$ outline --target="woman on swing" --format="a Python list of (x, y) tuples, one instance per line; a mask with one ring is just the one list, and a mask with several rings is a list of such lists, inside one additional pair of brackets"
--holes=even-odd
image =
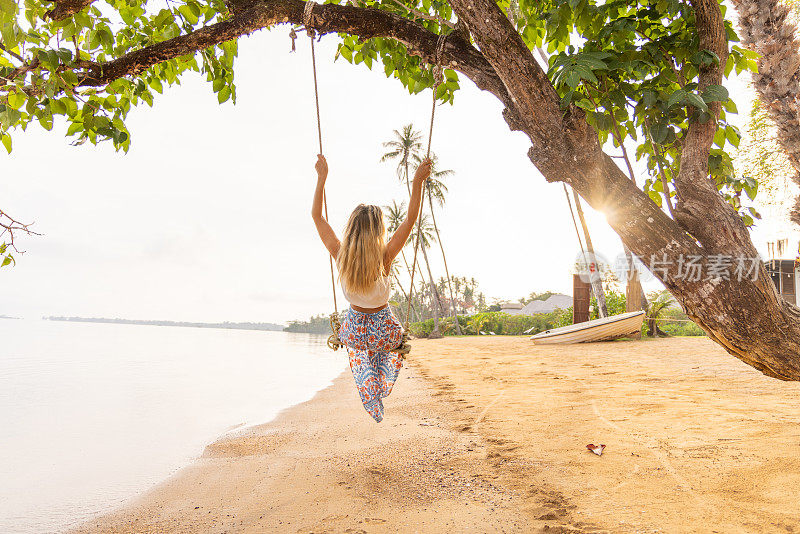
[(384, 409), (382, 399), (389, 395), (402, 366), (402, 355), (391, 351), (400, 345), (402, 340), (402, 327), (388, 306), (391, 290), (391, 265), (408, 239), (421, 208), (422, 188), (431, 171), (431, 161), (425, 158), (414, 174), (408, 214), (387, 243), (382, 211), (379, 206), (359, 204), (351, 214), (341, 241), (322, 215), (323, 193), (329, 168), (323, 155), (319, 155), (315, 167), (318, 177), (311, 214), (322, 242), (336, 262), (344, 295), (351, 305), (347, 312), (337, 337), (348, 347), (350, 365), (364, 409), (378, 422), (382, 422)]

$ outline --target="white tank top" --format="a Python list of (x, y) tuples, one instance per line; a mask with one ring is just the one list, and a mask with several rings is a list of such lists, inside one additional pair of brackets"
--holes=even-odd
[(378, 278), (370, 290), (364, 294), (360, 294), (349, 292), (343, 283), (341, 285), (344, 296), (351, 304), (363, 308), (377, 308), (387, 304), (391, 294), (391, 281), (390, 277), (386, 276)]

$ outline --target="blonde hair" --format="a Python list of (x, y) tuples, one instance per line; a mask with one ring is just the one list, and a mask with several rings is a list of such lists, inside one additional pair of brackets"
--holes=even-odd
[(379, 278), (386, 275), (384, 262), (386, 231), (381, 208), (377, 206), (360, 204), (353, 211), (346, 226), (340, 246), (336, 262), (342, 284), (348, 291), (358, 294), (365, 294), (369, 292)]

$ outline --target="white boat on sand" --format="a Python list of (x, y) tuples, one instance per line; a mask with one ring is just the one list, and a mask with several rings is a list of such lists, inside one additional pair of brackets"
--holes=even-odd
[(639, 332), (645, 315), (644, 311), (636, 311), (588, 321), (544, 331), (529, 338), (538, 344), (569, 344), (585, 342), (603, 341), (615, 339)]

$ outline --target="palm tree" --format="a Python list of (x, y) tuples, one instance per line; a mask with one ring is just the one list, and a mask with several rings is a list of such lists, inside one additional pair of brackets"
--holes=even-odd
[[(449, 289), (450, 299), (450, 309), (455, 325), (456, 331), (458, 335), (462, 334), (458, 318), (453, 289), (445, 254), (437, 223), (436, 222), (433, 200), (435, 197), (440, 207), (444, 205), (447, 188), (441, 179), (454, 174), (454, 171), (449, 169), (443, 170), (437, 170), (438, 157), (432, 153), (430, 157), (432, 161), (431, 173), (429, 177), (426, 181), (425, 189), (429, 203), (433, 225), (441, 251)], [(415, 155), (415, 168), (421, 164), (422, 159), (419, 155)]]
[(398, 274), (399, 269), (398, 267), (399, 263), (396, 259), (392, 261), (391, 273), (401, 292), (406, 300), (406, 303), (410, 304), (410, 311), (407, 318), (405, 315), (409, 308), (402, 310), (404, 322), (409, 323), (413, 320), (413, 316), (416, 315), (419, 321), (419, 314), (409, 296), (400, 282)]
[[(461, 285), (462, 283), (460, 278), (454, 276), (453, 281), (453, 285), (455, 288), (455, 294), (459, 299), (460, 301), (461, 295)], [(456, 302), (456, 313), (458, 313), (458, 306)]]
[(418, 225), (415, 225), (411, 235), (411, 241), (416, 247), (417, 239), (419, 239), (419, 247), (422, 251), (428, 273), (428, 284), (432, 302), (432, 309), (434, 317), (434, 328), (429, 337), (437, 338), (441, 336), (439, 329), (439, 309), (441, 305), (438, 293), (435, 285), (433, 276), (431, 271), (426, 249), (429, 248), (431, 243), (436, 240), (433, 232), (433, 228), (430, 223), (427, 215), (422, 214)]
[(409, 123), (400, 130), (393, 130), (394, 138), (383, 143), (384, 148), (388, 150), (380, 159), (381, 162), (398, 160), (397, 171), (398, 177), (407, 187), (410, 198), (411, 192), (409, 178), (409, 169), (414, 157), (422, 153), (422, 134), (414, 129), (412, 123)]
[[(393, 130), (394, 138), (382, 144), (388, 150), (381, 158), (381, 162), (398, 160), (397, 173), (401, 181), (405, 182), (410, 197), (411, 193), (409, 171), (412, 162), (420, 162), (422, 151), (422, 134), (414, 129), (413, 124), (409, 123), (400, 130)], [(441, 306), (440, 300), (434, 285), (426, 250), (423, 245), (423, 254), (429, 275), (431, 296), (435, 303), (434, 309)], [(435, 321), (434, 333), (438, 336), (438, 310), (434, 317)], [(416, 269), (416, 265), (412, 265), (412, 269)]]
[[(796, 4), (774, 0), (732, 0), (738, 12), (739, 34), (745, 47), (758, 53), (758, 70), (752, 74), (754, 88), (776, 128), (777, 140), (795, 171), (794, 180), (800, 184), (800, 146), (796, 141), (800, 125), (798, 119), (800, 88), (796, 80), (800, 72), (800, 52), (798, 45), (796, 18)], [(800, 198), (798, 198), (791, 213), (792, 221), (800, 225)]]
[[(407, 214), (405, 201), (403, 201), (398, 205), (394, 199), (391, 205), (384, 206), (387, 222), (387, 231), (391, 233), (395, 232), (399, 226), (406, 218)], [(404, 248), (407, 243), (401, 249), (401, 254), (408, 274), (411, 275), (411, 271), (404, 252)]]
[[(422, 134), (418, 131), (414, 130), (413, 123), (409, 123), (400, 130), (393, 130), (393, 139), (382, 143), (387, 150), (379, 161), (384, 162), (397, 160), (397, 175), (401, 182), (405, 183), (410, 199), (411, 193), (409, 175), (410, 165), (418, 158), (422, 151)], [(398, 225), (405, 217), (405, 210), (400, 210), (404, 215), (396, 220)], [(416, 265), (411, 267), (415, 269)]]
[(674, 303), (674, 297), (666, 290), (650, 293), (650, 300), (646, 312), (646, 319), (648, 330), (648, 336), (653, 337), (668, 337), (668, 334), (660, 330), (657, 323), (663, 311)]

